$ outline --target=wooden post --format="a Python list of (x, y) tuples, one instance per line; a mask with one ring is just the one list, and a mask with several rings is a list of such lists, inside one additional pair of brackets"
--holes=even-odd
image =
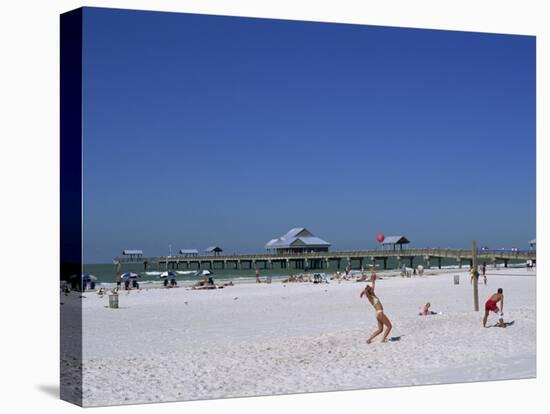
[(477, 249), (476, 242), (474, 239), (472, 242), (472, 270), (474, 273), (473, 283), (474, 299), (474, 309), (477, 313), (479, 310), (479, 302), (478, 281), (478, 277), (475, 277), (477, 272)]

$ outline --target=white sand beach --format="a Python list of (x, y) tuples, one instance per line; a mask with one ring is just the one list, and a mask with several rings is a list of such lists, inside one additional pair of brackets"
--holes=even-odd
[[(120, 294), (120, 309), (107, 309), (108, 299), (87, 291), (83, 303), (83, 405), (88, 406), (339, 390), (475, 381), (527, 378), (536, 376), (536, 271), (490, 268), (488, 272), (488, 285), (479, 284), (481, 312), (474, 312), (472, 287), (466, 270), (439, 272), (432, 268), (427, 276), (410, 278), (390, 277), (377, 281), (376, 292), (394, 326), (391, 336), (402, 336), (399, 342), (380, 343), (381, 336), (368, 346), (366, 339), (376, 326), (374, 309), (366, 300), (359, 298), (364, 282), (348, 282), (324, 284), (301, 283), (241, 284), (216, 290), (196, 291), (185, 289), (153, 289)], [(515, 320), (515, 324), (507, 328), (482, 328), (483, 307), (486, 299), (501, 286), (505, 291), (505, 321)], [(419, 309), (428, 300), (434, 310), (444, 314), (425, 317), (418, 315)], [(460, 274), (460, 285), (453, 285), (454, 274)], [(488, 321), (491, 326), (497, 321), (493, 313)], [(71, 384), (71, 378), (63, 378), (65, 385)]]

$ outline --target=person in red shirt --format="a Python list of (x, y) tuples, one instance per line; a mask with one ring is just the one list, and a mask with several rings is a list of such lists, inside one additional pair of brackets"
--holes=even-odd
[[(504, 297), (502, 288), (499, 288), (496, 293), (491, 296), (487, 301), (485, 305), (485, 314), (483, 320), (483, 326), (486, 327), (487, 320), (490, 312), (495, 312), (499, 318), (499, 326), (504, 327), (506, 326), (503, 320), (503, 306)], [(500, 301), (500, 310), (497, 305)]]

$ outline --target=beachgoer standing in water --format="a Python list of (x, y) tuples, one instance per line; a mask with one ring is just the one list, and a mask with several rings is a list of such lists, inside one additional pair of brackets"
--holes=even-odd
[(361, 291), (360, 298), (366, 296), (369, 301), (374, 308), (376, 315), (376, 319), (378, 326), (376, 331), (366, 340), (369, 345), (375, 337), (382, 333), (385, 325), (386, 329), (382, 341), (382, 342), (386, 342), (389, 334), (392, 329), (392, 325), (389, 319), (384, 313), (383, 307), (379, 299), (375, 294), (373, 287), (368, 284), (362, 292)]
[(261, 283), (260, 276), (260, 269), (258, 268), (257, 267), (255, 271), (256, 277), (256, 283)]
[[(490, 312), (491, 311), (495, 312), (499, 318), (499, 325), (504, 328), (505, 326), (503, 319), (503, 303), (504, 297), (502, 288), (499, 288), (496, 293), (491, 296), (487, 301), (485, 305), (485, 314), (483, 320), (483, 327), (486, 327), (486, 323)], [(499, 301), (502, 304), (500, 310), (497, 305)]]

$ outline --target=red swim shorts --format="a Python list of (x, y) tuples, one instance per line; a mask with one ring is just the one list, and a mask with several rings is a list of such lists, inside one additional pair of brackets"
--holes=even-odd
[(492, 311), (496, 313), (500, 310), (499, 309), (495, 302), (489, 299), (486, 303), (485, 306), (485, 310), (488, 311)]

